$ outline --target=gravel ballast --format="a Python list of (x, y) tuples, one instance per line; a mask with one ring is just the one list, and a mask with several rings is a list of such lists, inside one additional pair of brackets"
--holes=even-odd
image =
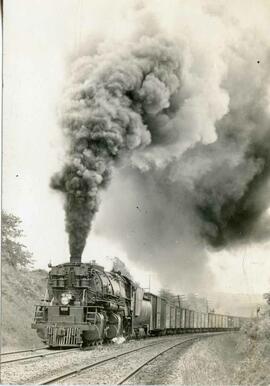
[(151, 338), (144, 340), (134, 340), (119, 345), (115, 344), (98, 346), (90, 350), (82, 351), (81, 350), (68, 352), (68, 350), (59, 351), (59, 355), (54, 355), (42, 358), (31, 359), (26, 361), (3, 364), (1, 367), (1, 382), (4, 384), (15, 384), (38, 383), (43, 380), (82, 366), (89, 364), (108, 357), (114, 355), (140, 347), (144, 346), (151, 343), (168, 340), (175, 341), (176, 336), (170, 336), (172, 337)]

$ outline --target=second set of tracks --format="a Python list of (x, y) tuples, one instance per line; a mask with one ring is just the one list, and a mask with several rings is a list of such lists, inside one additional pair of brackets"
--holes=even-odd
[(149, 364), (155, 360), (162, 355), (171, 350), (177, 347), (185, 344), (189, 342), (189, 343), (193, 343), (199, 339), (198, 337), (193, 337), (195, 338), (190, 338), (172, 345), (170, 347), (166, 348), (157, 354), (153, 356), (149, 359), (145, 361), (140, 365), (137, 367), (132, 371), (126, 375), (121, 379), (117, 382), (117, 385), (125, 384), (129, 380), (138, 373)]
[[(78, 351), (78, 349), (60, 350), (62, 351), (59, 350), (52, 352), (49, 348), (45, 347), (41, 348), (39, 348), (26, 350), (22, 350), (10, 352), (2, 353), (1, 354), (1, 365), (17, 362), (25, 361), (37, 358), (43, 358), (54, 355), (59, 355), (60, 351), (62, 353), (67, 353), (71, 351)], [(33, 353), (37, 352), (37, 354), (25, 356), (15, 357), (15, 358), (13, 357), (19, 354), (28, 353), (30, 352)], [(11, 358), (7, 359), (2, 360), (3, 356)]]

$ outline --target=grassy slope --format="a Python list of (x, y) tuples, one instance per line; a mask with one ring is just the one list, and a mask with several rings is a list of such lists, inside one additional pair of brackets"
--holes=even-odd
[(243, 333), (216, 337), (212, 339), (207, 339), (195, 344), (181, 357), (180, 357), (173, 370), (174, 374), (179, 374), (178, 383), (185, 385), (266, 385), (270, 384), (269, 358), (270, 356), (270, 340), (266, 337), (261, 337), (251, 338)]
[(46, 286), (46, 279), (47, 275), (46, 271), (40, 270), (32, 271), (25, 269), (19, 270), (4, 263), (2, 267), (2, 326), (1, 331), (2, 351), (12, 349), (34, 347), (42, 345), (36, 334), (35, 330), (31, 330), (31, 322), (33, 321), (34, 309), (34, 305), (38, 303), (44, 294)]

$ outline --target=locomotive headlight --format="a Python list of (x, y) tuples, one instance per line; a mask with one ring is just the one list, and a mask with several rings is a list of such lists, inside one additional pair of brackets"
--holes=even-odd
[(68, 305), (72, 297), (72, 295), (68, 293), (63, 293), (61, 296), (61, 301), (62, 305), (66, 305), (64, 306)]

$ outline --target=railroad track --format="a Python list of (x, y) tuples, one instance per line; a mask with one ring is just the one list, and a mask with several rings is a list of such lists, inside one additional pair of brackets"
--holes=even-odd
[(22, 350), (7, 352), (0, 353), (0, 357), (2, 356), (11, 355), (15, 355), (20, 353), (33, 352), (45, 349), (48, 347), (45, 346), (43, 347), (34, 348), (32, 349)]
[[(1, 364), (1, 366), (5, 364), (16, 362), (24, 361), (37, 358), (44, 358), (50, 356), (59, 354), (68, 353), (72, 351), (78, 351), (79, 349), (77, 348), (75, 349), (63, 350), (59, 350), (54, 352), (47, 352), (29, 356), (25, 356), (17, 358), (14, 358), (6, 360), (0, 362)], [(46, 348), (41, 348), (33, 350), (21, 350), (16, 352), (4, 353), (1, 355), (15, 355), (19, 353), (38, 351), (44, 350), (48, 350), (49, 351), (49, 349), (45, 347)]]
[[(85, 372), (114, 361), (122, 357), (145, 350), (152, 347), (160, 345), (164, 345), (164, 343), (172, 342), (172, 339), (168, 339), (166, 340), (160, 340), (160, 341), (145, 345), (141, 347), (126, 351), (97, 361), (93, 363), (70, 370), (59, 375), (54, 376), (47, 379), (44, 379), (35, 383), (41, 385), (47, 385), (55, 383), (66, 380), (66, 379), (75, 377), (83, 372)], [(190, 337), (167, 347), (163, 350), (156, 354), (139, 366), (134, 370), (128, 374), (117, 383), (112, 381), (109, 383), (121, 384), (125, 383), (129, 379), (138, 372), (149, 363), (154, 360), (161, 355), (174, 348), (175, 347), (186, 344), (188, 342), (192, 343), (199, 339), (217, 335), (217, 332), (207, 336), (203, 335)], [(76, 381), (73, 382), (76, 383)]]
[[(156, 359), (164, 354), (169, 351), (179, 346), (185, 345), (187, 343), (192, 343), (201, 339), (204, 339), (210, 337), (216, 336), (222, 334), (227, 334), (223, 332), (221, 333), (215, 333), (207, 335), (201, 335), (186, 339), (180, 342), (174, 344), (169, 347), (166, 348), (157, 354), (148, 359), (138, 366), (133, 370), (126, 375), (117, 382), (116, 381), (116, 385), (120, 385), (125, 384), (134, 376), (143, 370), (147, 365), (156, 360)], [(138, 384), (138, 382), (135, 383)]]
[(193, 337), (177, 343), (163, 350), (149, 359), (142, 363), (142, 364), (126, 375), (119, 381), (115, 384), (120, 385), (125, 384), (125, 383), (149, 364), (162, 355), (174, 348), (185, 344), (188, 342), (192, 343), (195, 341), (200, 339), (202, 337)]
[(111, 361), (121, 357), (150, 347), (153, 346), (160, 344), (160, 342), (154, 342), (154, 343), (146, 345), (145, 346), (130, 350), (126, 351), (126, 352), (111, 356), (107, 358), (100, 360), (88, 365), (84, 366), (78, 368), (64, 373), (48, 379), (37, 383), (37, 384), (41, 385), (45, 385), (55, 383), (60, 380), (61, 380), (65, 379), (82, 372), (83, 371), (97, 367), (102, 364), (107, 363)]

